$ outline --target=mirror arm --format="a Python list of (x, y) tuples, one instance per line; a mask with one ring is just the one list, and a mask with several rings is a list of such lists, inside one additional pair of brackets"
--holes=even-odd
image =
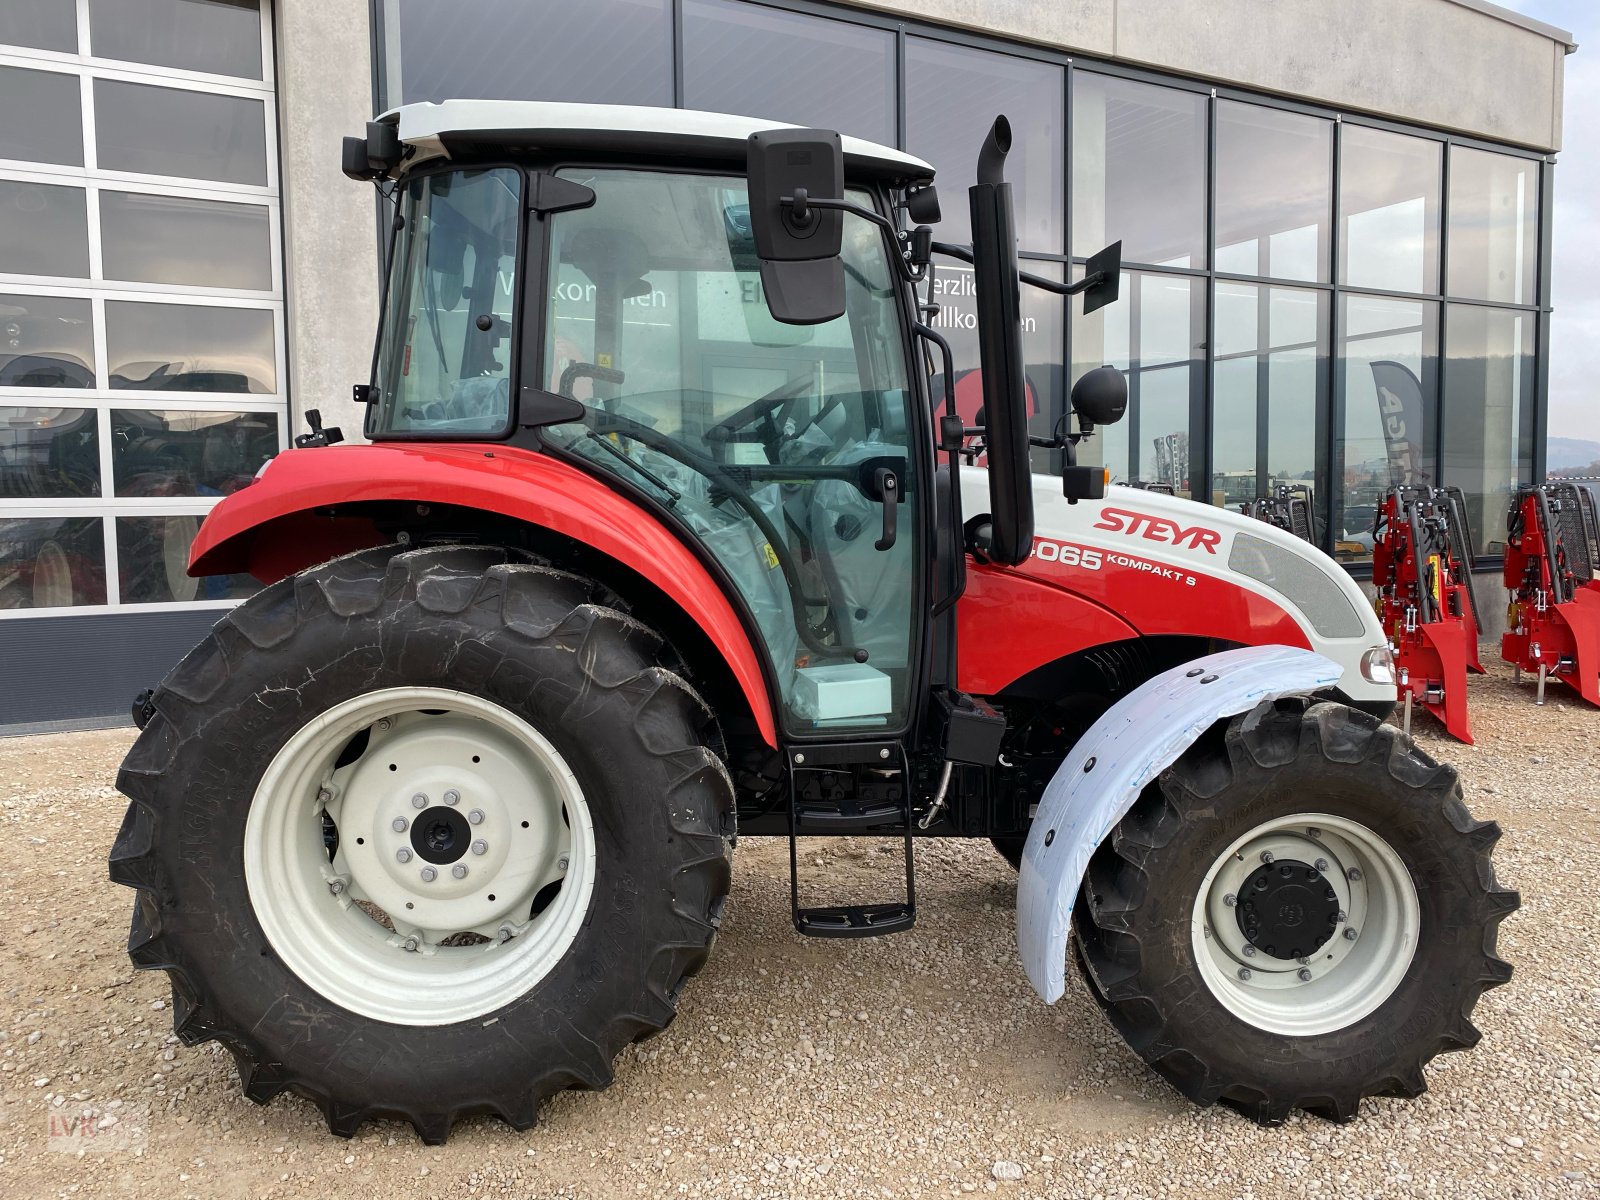
[(864, 219), (878, 226), (887, 238), (891, 251), (890, 257), (896, 264), (904, 281), (915, 284), (922, 282), (926, 276), (927, 264), (915, 269), (910, 265), (906, 250), (901, 241), (901, 234), (889, 220), (876, 211), (843, 199), (810, 197), (803, 189), (796, 189), (796, 194), (780, 196), (780, 203), (788, 207), (797, 221), (805, 221), (811, 208), (839, 210)]
[[(1018, 271), (1019, 277), (1022, 282), (1034, 287), (1064, 296), (1076, 295), (1105, 281), (1106, 275), (1102, 270), (1091, 273), (1075, 283), (1066, 284), (1024, 271)], [(936, 242), (932, 245), (933, 252), (971, 264), (974, 260), (971, 247), (955, 244)]]

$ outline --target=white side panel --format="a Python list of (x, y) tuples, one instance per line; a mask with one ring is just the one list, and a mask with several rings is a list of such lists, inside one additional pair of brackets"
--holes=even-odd
[(1336, 662), (1301, 649), (1263, 645), (1232, 650), (1194, 660), (1150, 680), (1108, 710), (1073, 749), (1047, 787), (1024, 847), (1017, 894), (1018, 945), (1029, 982), (1047, 1003), (1054, 1003), (1064, 993), (1066, 954), (1072, 908), (1092, 854), (1149, 783), (1215, 722), (1250, 710), (1263, 701), (1289, 694), (1312, 692), (1338, 682), (1342, 672)]

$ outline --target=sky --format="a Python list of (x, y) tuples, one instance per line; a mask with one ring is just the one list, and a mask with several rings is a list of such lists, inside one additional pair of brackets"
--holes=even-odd
[(1565, 59), (1564, 147), (1557, 156), (1553, 227), (1551, 366), (1549, 435), (1600, 441), (1600, 3), (1595, 0), (1496, 0), (1499, 5), (1571, 32), (1580, 48)]

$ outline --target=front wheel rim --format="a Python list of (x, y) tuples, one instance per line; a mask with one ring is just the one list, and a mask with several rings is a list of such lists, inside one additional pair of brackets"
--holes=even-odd
[[(1398, 988), (1416, 955), (1421, 925), (1420, 905), (1408, 868), (1387, 841), (1362, 823), (1325, 813), (1298, 813), (1264, 822), (1234, 841), (1212, 865), (1195, 897), (1191, 940), (1201, 976), (1213, 996), (1233, 1015), (1259, 1029), (1288, 1036), (1317, 1036), (1345, 1028), (1376, 1011)], [(1270, 913), (1243, 910), (1252, 894), (1274, 897)]]
[(522, 718), (483, 698), (441, 688), (409, 687), (374, 691), (336, 705), (298, 729), (272, 759), (256, 790), (245, 826), (245, 880), (257, 919), (278, 957), (308, 986), (342, 1008), (382, 1021), (405, 1025), (443, 1025), (491, 1014), (527, 993), (563, 959), (587, 916), (595, 878), (596, 849), (592, 819), (577, 779), (553, 745)]

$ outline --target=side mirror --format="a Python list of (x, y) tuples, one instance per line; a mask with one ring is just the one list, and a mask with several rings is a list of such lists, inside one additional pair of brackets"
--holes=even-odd
[(841, 260), (843, 211), (809, 205), (809, 198), (838, 199), (843, 197), (843, 161), (840, 137), (836, 132), (812, 129), (776, 129), (756, 132), (748, 138), (747, 175), (750, 220), (767, 308), (776, 320), (785, 324), (812, 325), (835, 319), (845, 311), (845, 286)]
[(1114, 424), (1125, 416), (1128, 399), (1127, 379), (1116, 368), (1106, 365), (1088, 371), (1071, 388), (1071, 404), (1084, 426), (1101, 426)]
[(941, 219), (941, 209), (936, 187), (932, 184), (906, 192), (905, 205), (907, 215), (914, 224), (921, 225), (938, 224)]
[(1088, 259), (1085, 269), (1083, 297), (1083, 312), (1086, 316), (1116, 301), (1120, 295), (1121, 240), (1107, 246)]

